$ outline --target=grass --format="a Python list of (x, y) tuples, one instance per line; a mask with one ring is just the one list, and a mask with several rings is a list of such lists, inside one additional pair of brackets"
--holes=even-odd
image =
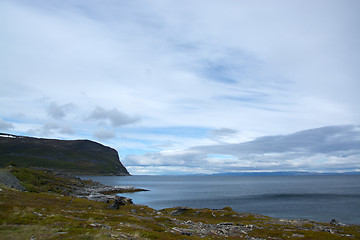
[(29, 168), (12, 167), (11, 170), (12, 174), (18, 178), (26, 189), (31, 192), (49, 192), (61, 194), (70, 194), (74, 186), (78, 187), (82, 187), (86, 181), (78, 181), (74, 179), (69, 178), (65, 178), (57, 176), (48, 171), (28, 169)]
[[(166, 239), (247, 239), (246, 236), (255, 238), (270, 239), (360, 239), (360, 226), (339, 227), (324, 223), (308, 222), (294, 224), (290, 221), (283, 221), (273, 218), (246, 213), (237, 213), (230, 208), (216, 209), (188, 209), (179, 212), (177, 208), (170, 208), (159, 211), (140, 205), (126, 205), (117, 210), (108, 209), (109, 204), (67, 196), (57, 191), (58, 184), (71, 184), (66, 180), (56, 176), (51, 176), (47, 172), (22, 169), (16, 169), (14, 172), (31, 191), (24, 192), (3, 188), (0, 192), (0, 239), (41, 239)], [(244, 227), (248, 225), (253, 227), (246, 230), (247, 234), (242, 233), (222, 235), (215, 232), (203, 234), (185, 223), (189, 220), (196, 224), (206, 224), (211, 227), (219, 223), (230, 222), (235, 226)], [(173, 228), (186, 230), (193, 233), (191, 236), (185, 235)], [(332, 229), (333, 233), (322, 231), (327, 229)]]

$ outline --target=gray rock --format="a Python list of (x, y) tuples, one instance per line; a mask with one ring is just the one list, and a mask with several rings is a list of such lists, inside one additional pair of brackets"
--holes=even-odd
[(103, 224), (102, 223), (102, 228), (104, 228), (108, 230), (111, 230), (112, 229), (109, 225)]
[(98, 223), (91, 223), (90, 226), (95, 227), (102, 227), (102, 224)]
[(328, 232), (333, 234), (336, 233), (332, 230), (334, 229), (329, 228), (325, 228), (321, 231)]
[(109, 230), (113, 229), (108, 225), (99, 223), (91, 223), (90, 226), (97, 228), (104, 228), (108, 230)]
[(179, 207), (172, 212), (170, 214), (174, 216), (180, 215), (184, 213), (189, 210), (191, 209), (189, 208)]
[(40, 213), (34, 212), (34, 215), (36, 215), (40, 217), (44, 216)]
[(331, 225), (340, 226), (346, 226), (346, 224), (342, 223), (335, 219), (332, 219), (330, 222)]
[(24, 191), (26, 191), (26, 189), (21, 183), (9, 170), (5, 169), (0, 169), (0, 183), (8, 187), (13, 188), (17, 190)]
[(303, 238), (304, 236), (305, 235), (297, 234), (293, 234), (292, 237), (295, 238), (295, 237), (298, 238)]
[(219, 223), (216, 225), (221, 226), (227, 226), (231, 225), (231, 226), (235, 224), (231, 222), (222, 222), (224, 223)]
[(133, 204), (132, 199), (124, 197), (118, 196), (116, 196), (113, 203), (110, 205), (110, 209), (119, 209), (120, 206), (123, 205)]
[(98, 193), (93, 193), (95, 194), (89, 194), (91, 195), (87, 196), (87, 199), (96, 201), (107, 202), (108, 200), (106, 196), (106, 195)]
[(111, 200), (115, 199), (118, 196), (111, 195), (107, 195), (110, 194), (115, 193), (118, 191), (147, 191), (147, 190), (135, 188), (136, 187), (126, 186), (107, 186), (97, 182), (92, 182), (90, 183), (86, 183), (86, 185), (82, 187), (74, 187), (73, 192), (71, 195), (75, 197), (84, 198), (91, 200), (104, 202), (108, 203)]
[(61, 235), (68, 234), (68, 232), (67, 232), (58, 232), (52, 235), (53, 236)]

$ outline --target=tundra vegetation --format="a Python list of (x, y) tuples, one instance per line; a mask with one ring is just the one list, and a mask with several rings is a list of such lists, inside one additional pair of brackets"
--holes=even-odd
[(94, 183), (63, 175), (58, 175), (51, 171), (35, 170), (25, 168), (11, 167), (4, 170), (12, 173), (26, 189), (26, 191), (16, 190), (4, 184), (0, 184), (0, 239), (18, 240), (29, 239), (142, 239), (327, 239), (360, 239), (360, 226), (342, 224), (334, 220), (330, 223), (322, 223), (305, 220), (284, 220), (248, 213), (240, 213), (233, 211), (229, 206), (222, 209), (196, 209), (180, 207), (157, 210), (141, 205), (130, 204), (120, 205), (117, 210), (110, 207), (115, 200), (105, 201), (95, 201), (73, 196), (74, 189)]

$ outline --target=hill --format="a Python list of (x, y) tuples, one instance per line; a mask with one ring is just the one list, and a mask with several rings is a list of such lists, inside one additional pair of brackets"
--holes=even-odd
[(0, 133), (0, 167), (4, 167), (10, 164), (14, 164), (25, 167), (46, 168), (56, 169), (76, 174), (84, 174), (89, 175), (93, 174), (112, 175), (130, 175), (127, 170), (120, 161), (117, 150), (89, 140), (64, 140), (27, 137)]

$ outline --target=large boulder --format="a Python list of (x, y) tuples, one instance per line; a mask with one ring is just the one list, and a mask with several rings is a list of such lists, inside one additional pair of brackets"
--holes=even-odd
[(190, 210), (190, 208), (184, 207), (177, 207), (175, 210), (170, 213), (171, 215), (175, 216), (180, 215), (184, 213), (189, 210)]
[(113, 203), (110, 205), (110, 209), (120, 209), (118, 208), (122, 205), (126, 205), (133, 204), (132, 199), (120, 196), (116, 196)]

